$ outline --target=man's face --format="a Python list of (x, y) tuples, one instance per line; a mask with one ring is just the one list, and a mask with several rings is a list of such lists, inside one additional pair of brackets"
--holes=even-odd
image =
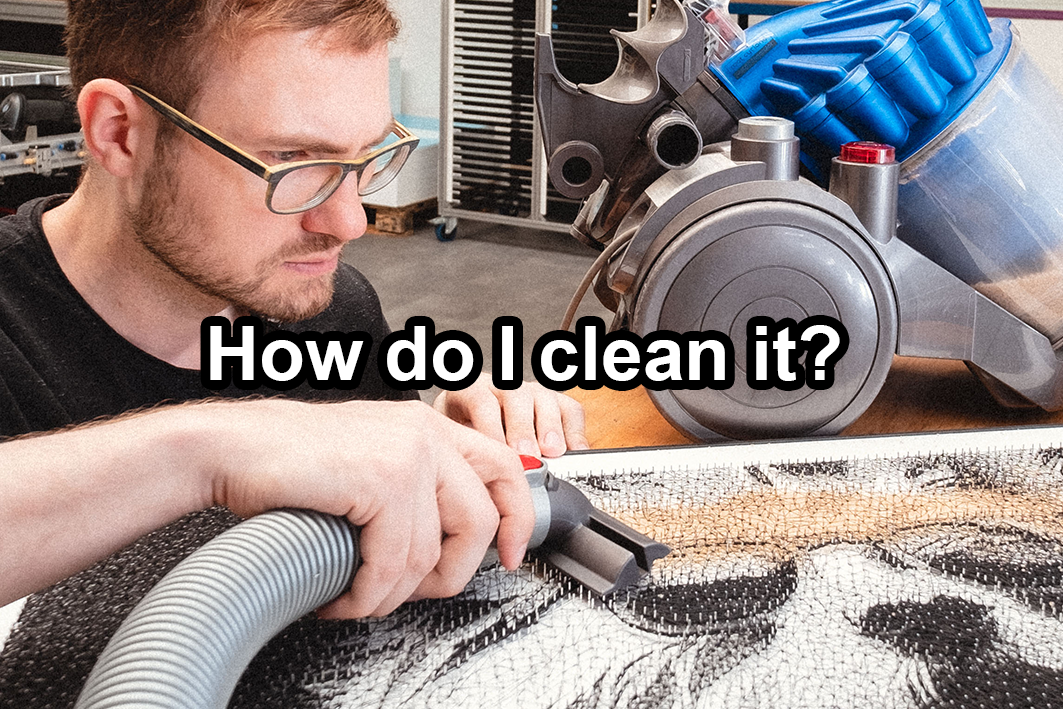
[[(292, 215), (276, 215), (264, 204), (267, 182), (180, 131), (157, 157), (152, 174), (130, 216), (139, 243), (188, 285), (229, 305), (287, 323), (319, 313), (331, 301), (334, 275), (343, 244), (365, 233), (366, 220), (354, 176), (349, 177), (332, 197), (309, 211)], [(359, 55), (329, 44), (327, 34), (312, 32), (264, 34), (248, 41), (233, 61), (220, 61), (204, 82), (197, 104), (187, 112), (198, 122), (268, 164), (311, 159), (350, 159), (362, 155), (384, 136), (391, 124), (388, 94), (386, 46)]]

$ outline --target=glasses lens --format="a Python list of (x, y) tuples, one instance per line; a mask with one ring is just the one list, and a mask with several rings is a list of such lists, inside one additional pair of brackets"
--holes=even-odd
[(343, 170), (341, 166), (333, 164), (302, 166), (284, 174), (275, 184), (271, 195), (270, 206), (274, 211), (285, 213), (296, 212), (308, 209), (323, 201), (335, 191), (343, 177)]
[(378, 191), (392, 181), (406, 161), (411, 151), (409, 145), (401, 145), (392, 150), (377, 157), (363, 169), (359, 182), (359, 194), (366, 195)]

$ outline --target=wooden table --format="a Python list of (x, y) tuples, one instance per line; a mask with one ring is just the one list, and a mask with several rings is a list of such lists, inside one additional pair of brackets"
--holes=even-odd
[[(861, 435), (1063, 423), (1063, 411), (1050, 413), (1037, 409), (1009, 409), (998, 404), (962, 362), (954, 361), (896, 357), (886, 381), (877, 398), (864, 414), (843, 431), (842, 435)], [(588, 437), (593, 448), (612, 448), (686, 444), (693, 442), (676, 430), (658, 413), (644, 389), (620, 392), (603, 388), (596, 390), (573, 390), (568, 393), (583, 403), (587, 412)]]

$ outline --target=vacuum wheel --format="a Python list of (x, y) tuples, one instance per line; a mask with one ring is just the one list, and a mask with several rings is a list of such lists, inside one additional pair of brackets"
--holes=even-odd
[[(693, 221), (662, 249), (643, 279), (632, 308), (631, 329), (641, 336), (659, 330), (683, 332), (716, 330), (730, 337), (735, 349), (735, 383), (730, 389), (665, 389), (648, 392), (658, 409), (673, 425), (695, 439), (710, 440), (722, 437), (746, 439), (837, 433), (863, 413), (877, 395), (891, 364), (897, 338), (897, 313), (892, 287), (880, 260), (861, 235), (833, 215), (807, 205), (778, 201), (761, 201), (731, 206)], [(841, 321), (849, 337), (849, 348), (836, 364), (834, 386), (818, 391), (805, 386), (790, 392), (775, 388), (760, 390), (748, 386), (745, 370), (748, 320), (755, 316), (801, 321), (812, 315), (826, 315)]]

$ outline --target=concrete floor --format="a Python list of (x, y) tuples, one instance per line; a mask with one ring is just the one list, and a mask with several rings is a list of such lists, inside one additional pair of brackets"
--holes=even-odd
[[(454, 329), (471, 334), (479, 343), (485, 359), (484, 371), (490, 371), (492, 322), (502, 315), (518, 316), (524, 325), (524, 379), (533, 379), (529, 355), (536, 340), (545, 333), (558, 329), (571, 297), (598, 253), (566, 234), (462, 220), (455, 241), (439, 242), (432, 227), (422, 227), (409, 236), (366, 235), (346, 247), (343, 259), (363, 272), (375, 287), (392, 330), (401, 329), (409, 316), (431, 316), (438, 332)], [(576, 316), (599, 315), (608, 324), (613, 314), (598, 303), (592, 292), (587, 294)], [(432, 393), (422, 398), (432, 400)]]

